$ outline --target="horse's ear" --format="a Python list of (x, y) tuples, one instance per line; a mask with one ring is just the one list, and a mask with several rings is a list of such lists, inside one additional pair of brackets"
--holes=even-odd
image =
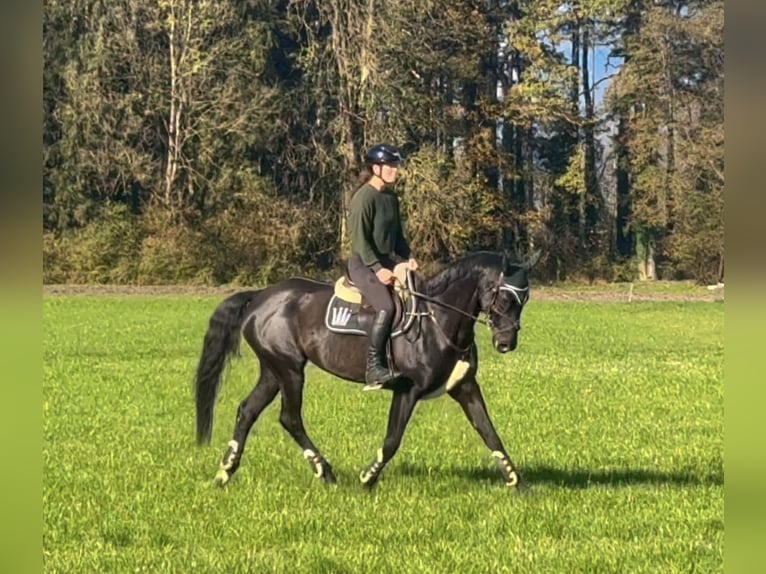
[(525, 262), (522, 266), (526, 269), (528, 270), (532, 268), (539, 260), (541, 255), (541, 250), (538, 249), (537, 251), (533, 253), (529, 260)]

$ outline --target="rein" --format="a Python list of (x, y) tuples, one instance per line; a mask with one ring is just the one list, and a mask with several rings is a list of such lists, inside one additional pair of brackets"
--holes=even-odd
[[(491, 320), (482, 318), (477, 315), (474, 315), (437, 299), (414, 290), (410, 290), (411, 294), (426, 301), (433, 303), (456, 312), (473, 320), (489, 326), (493, 326)], [(418, 315), (433, 317), (433, 312), (421, 313)]]

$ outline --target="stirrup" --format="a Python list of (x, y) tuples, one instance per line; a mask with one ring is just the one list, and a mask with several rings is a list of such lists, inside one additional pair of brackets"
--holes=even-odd
[(365, 383), (362, 389), (362, 391), (371, 391), (382, 390), (384, 387), (383, 383), (377, 382), (373, 382), (375, 383)]
[(400, 379), (402, 375), (401, 373), (394, 371), (390, 369), (387, 369), (390, 376), (386, 380), (382, 381), (366, 382), (361, 390), (365, 391), (380, 390)]

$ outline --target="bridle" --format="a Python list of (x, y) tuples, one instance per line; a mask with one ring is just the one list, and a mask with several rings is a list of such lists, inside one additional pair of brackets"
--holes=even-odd
[[(521, 288), (505, 282), (504, 273), (501, 272), (497, 283), (492, 290), (492, 295), (485, 319), (444, 302), (408, 287), (407, 288), (412, 295), (460, 314), (494, 329), (495, 324), (490, 317), (497, 315), (511, 323), (509, 327), (495, 330), (495, 334), (504, 333), (508, 331), (521, 329), (520, 321), (512, 318), (506, 314), (502, 313), (495, 308), (496, 301), (501, 291), (510, 292), (522, 307), (529, 300), (529, 286)], [(464, 349), (455, 345), (444, 332), (435, 317), (434, 313), (431, 311), (427, 313), (411, 313), (415, 315), (429, 317), (434, 323), (449, 345), (454, 349), (464, 353), (469, 349), (473, 342)]]
[(519, 320), (514, 319), (507, 315), (496, 310), (495, 305), (498, 296), (501, 291), (506, 291), (511, 293), (522, 308), (529, 298), (529, 286), (522, 288), (513, 285), (504, 281), (504, 274), (501, 272), (499, 280), (492, 292), (492, 297), (487, 314), (488, 318), (487, 325), (492, 328), (494, 325), (490, 318), (493, 313), (511, 322), (511, 326), (503, 329), (496, 330), (496, 333), (503, 333), (512, 330), (521, 331), (521, 325)]

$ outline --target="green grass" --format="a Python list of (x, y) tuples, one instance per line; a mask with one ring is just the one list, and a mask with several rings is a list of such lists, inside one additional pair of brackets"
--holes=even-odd
[(340, 484), (328, 488), (317, 482), (298, 448), (278, 424), (278, 400), (265, 412), (252, 431), (241, 467), (226, 490), (211, 483), (231, 431), (238, 402), (251, 390), (258, 368), (245, 345), (242, 358), (234, 362), (219, 397), (212, 447), (195, 447), (191, 381), (209, 315), (222, 297), (127, 297), (49, 296), (44, 299), (44, 518), (43, 549), (46, 572), (599, 572), (721, 572), (723, 558), (723, 303), (581, 303), (531, 302), (525, 313), (519, 350), (506, 356), (491, 352), (485, 327), (479, 327), (480, 379), (493, 423), (532, 490), (522, 497), (506, 489), (486, 448), (454, 402), (445, 396), (419, 405), (400, 448), (372, 495), (361, 490), (356, 475), (373, 459), (385, 433), (389, 394), (369, 393), (310, 368), (303, 413), (309, 433), (334, 467)]

